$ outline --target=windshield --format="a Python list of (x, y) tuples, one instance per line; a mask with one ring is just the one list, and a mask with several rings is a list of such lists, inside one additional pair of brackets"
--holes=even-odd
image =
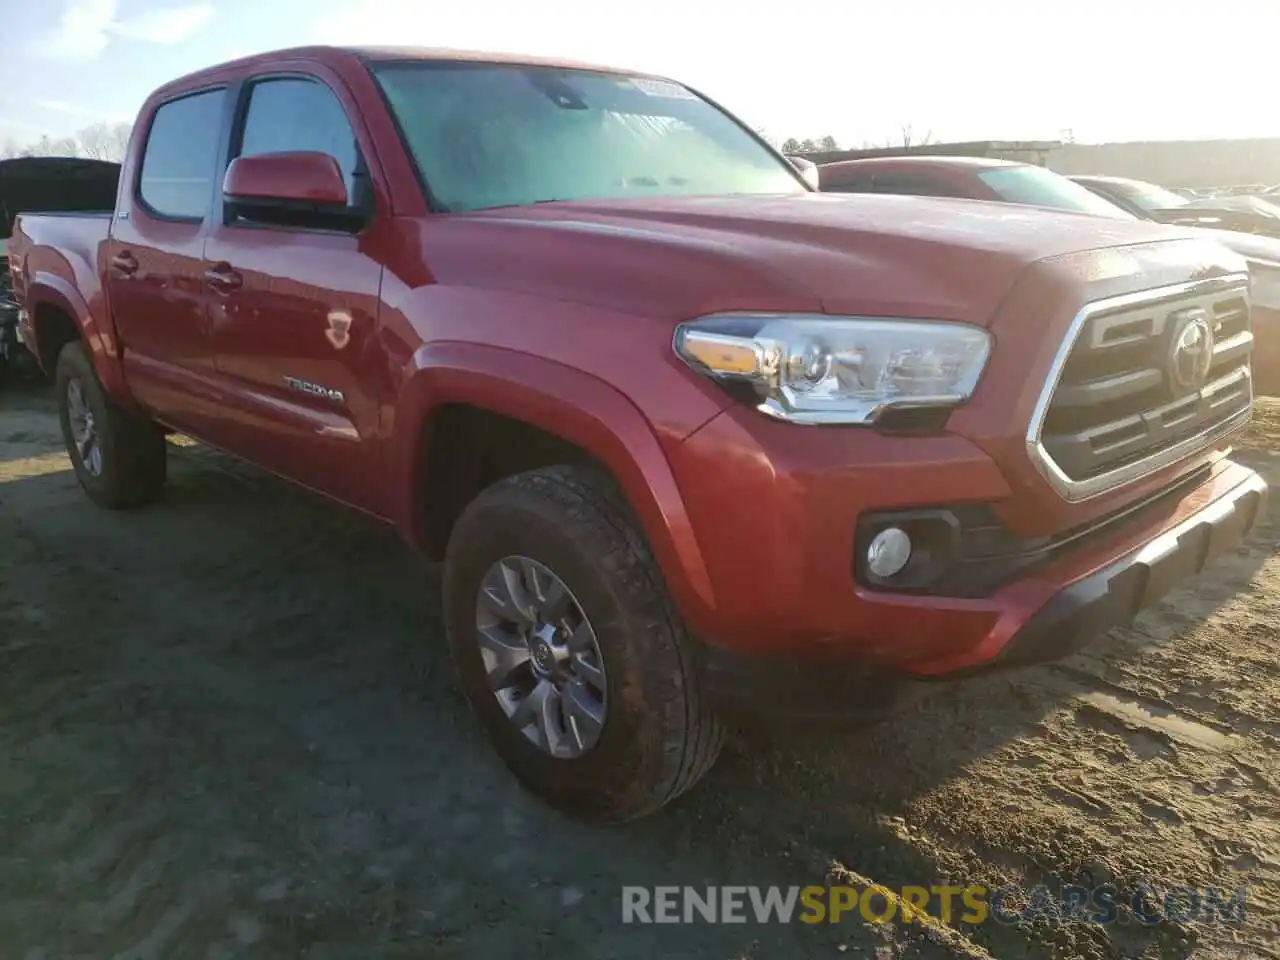
[(1188, 205), (1190, 201), (1184, 196), (1153, 184), (1129, 181), (1112, 183), (1112, 187), (1145, 211), (1174, 209)]
[(1120, 219), (1136, 219), (1133, 215), (1071, 180), (1041, 167), (1030, 165), (992, 168), (978, 175), (981, 180), (1007, 202), (1034, 205)]
[(806, 193), (795, 172), (730, 117), (678, 84), (644, 77), (554, 68), (464, 63), (396, 62), (375, 65), (374, 71), (432, 196), (446, 210), (461, 211), (561, 200), (687, 195)]

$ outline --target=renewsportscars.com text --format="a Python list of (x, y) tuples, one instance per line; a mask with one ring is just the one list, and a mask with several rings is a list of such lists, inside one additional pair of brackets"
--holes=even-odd
[(1246, 914), (1245, 888), (1175, 886), (1162, 889), (1142, 887), (1122, 892), (1111, 884), (1092, 888), (1067, 885), (1055, 893), (1045, 886), (907, 886), (894, 890), (880, 886), (812, 886), (798, 887), (722, 886), (718, 887), (632, 886), (622, 887), (622, 919), (624, 923), (834, 923), (857, 920), (876, 923), (895, 921), (974, 925), (986, 923), (1066, 922), (1108, 924), (1120, 921), (1154, 924), (1166, 921), (1242, 923)]

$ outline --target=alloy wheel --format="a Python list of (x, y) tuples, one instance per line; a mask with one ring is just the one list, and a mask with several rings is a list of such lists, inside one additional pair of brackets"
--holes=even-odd
[(531, 742), (554, 757), (569, 759), (583, 755), (597, 744), (608, 712), (604, 665), (595, 631), (567, 585), (543, 563), (521, 556), (508, 556), (491, 565), (479, 587), (476, 609), (476, 636), (490, 688), (509, 719)]

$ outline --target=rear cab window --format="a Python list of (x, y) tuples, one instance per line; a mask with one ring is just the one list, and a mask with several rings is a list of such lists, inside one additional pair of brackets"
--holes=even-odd
[(917, 174), (901, 172), (888, 172), (875, 175), (873, 179), (873, 188), (876, 193), (934, 197), (960, 197), (964, 195), (941, 181)]
[(873, 193), (916, 196), (961, 198), (966, 195), (942, 182), (915, 174), (894, 171), (860, 175), (856, 177), (842, 179), (837, 183), (822, 186), (822, 192), (841, 193)]
[(841, 177), (837, 175), (837, 182), (831, 183), (822, 183), (821, 192), (840, 193), (865, 193), (873, 191), (871, 177), (864, 175), (850, 177), (848, 176)]
[(226, 91), (221, 88), (187, 95), (161, 104), (153, 114), (144, 150), (137, 192), (138, 198), (149, 213), (164, 219), (201, 220), (206, 216), (213, 194), (218, 168), (218, 149)]

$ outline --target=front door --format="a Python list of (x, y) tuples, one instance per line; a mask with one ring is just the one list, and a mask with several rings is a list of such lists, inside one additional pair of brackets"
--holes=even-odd
[[(216, 443), (285, 476), (373, 513), (384, 512), (374, 493), (383, 485), (372, 482), (385, 368), (376, 338), (382, 264), (365, 252), (362, 236), (325, 229), (310, 229), (228, 218), (225, 213), (211, 230), (203, 255), (211, 291), (208, 323), (229, 410)], [(369, 202), (362, 194), (370, 188), (352, 126), (333, 88), (313, 78), (267, 76), (252, 80), (241, 93), (246, 102), (241, 130), (232, 132), (233, 156), (300, 150), (325, 152), (339, 161), (353, 205)]]

